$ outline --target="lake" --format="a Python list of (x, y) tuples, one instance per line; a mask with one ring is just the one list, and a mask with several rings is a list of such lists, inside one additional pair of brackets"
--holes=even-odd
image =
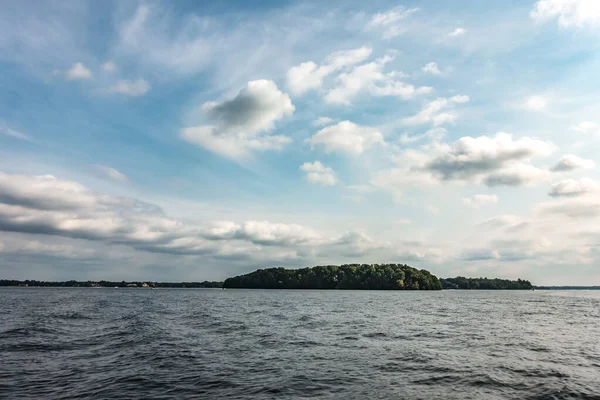
[(0, 399), (120, 399), (129, 398), (160, 399), (177, 398), (282, 399), (316, 398), (337, 399), (600, 399), (600, 292), (534, 291), (517, 292), (497, 291), (380, 292), (376, 291), (307, 291), (186, 289), (0, 288)]

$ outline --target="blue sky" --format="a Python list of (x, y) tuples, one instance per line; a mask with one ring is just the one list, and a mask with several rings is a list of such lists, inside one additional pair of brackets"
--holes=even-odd
[(523, 277), (540, 284), (600, 284), (599, 255), (600, 180), (597, 169), (600, 134), (600, 7), (595, 0), (534, 0), (497, 2), (393, 1), (351, 2), (282, 1), (164, 2), (1, 2), (0, 23), (0, 275), (5, 278), (194, 280), (217, 279), (262, 267), (369, 262), (399, 262), (430, 270), (437, 275)]

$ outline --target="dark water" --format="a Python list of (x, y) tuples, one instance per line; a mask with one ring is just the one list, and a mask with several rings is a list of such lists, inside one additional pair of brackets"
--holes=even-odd
[(0, 398), (31, 399), (113, 399), (224, 398), (247, 399), (298, 398), (367, 399), (377, 398), (438, 399), (600, 399), (600, 292), (490, 292), (484, 291), (404, 292), (189, 290), (0, 288)]

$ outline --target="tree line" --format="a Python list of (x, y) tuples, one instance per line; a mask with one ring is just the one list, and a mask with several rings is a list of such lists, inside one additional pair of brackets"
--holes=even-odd
[(223, 288), (276, 289), (347, 289), (370, 290), (441, 290), (442, 286), (440, 280), (425, 269), (418, 270), (407, 265), (395, 264), (348, 264), (339, 266), (334, 265), (318, 266), (309, 268), (295, 269), (276, 268), (260, 269), (251, 273), (226, 279), (223, 284)]
[(467, 278), (458, 276), (460, 277), (440, 279), (443, 289), (476, 289), (499, 290), (529, 290), (533, 289), (533, 285), (529, 281), (520, 279), (516, 280), (501, 279), (495, 278), (490, 279), (486, 278)]
[(96, 281), (78, 281), (74, 280), (64, 281), (49, 281), (27, 280), (0, 280), (0, 286), (21, 286), (44, 287), (127, 287), (133, 285), (141, 287), (146, 283), (149, 287), (168, 288), (221, 288), (224, 282), (214, 281), (192, 282), (173, 282), (127, 281), (108, 281), (104, 280)]

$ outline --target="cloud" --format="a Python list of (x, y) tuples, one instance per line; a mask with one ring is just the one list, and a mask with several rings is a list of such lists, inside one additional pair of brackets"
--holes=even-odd
[(438, 67), (438, 66), (435, 62), (431, 62), (422, 67), (422, 71), (427, 74), (436, 75), (440, 75), (442, 74)]
[[(220, 258), (242, 257), (247, 258), (275, 259), (282, 254), (279, 249), (268, 250), (263, 247), (287, 249), (287, 253), (319, 248), (327, 255), (333, 245), (338, 252), (345, 252), (357, 244), (356, 233), (346, 232), (339, 235), (326, 235), (303, 225), (272, 222), (265, 220), (250, 220), (240, 223), (229, 221), (197, 223), (186, 222), (168, 217), (159, 207), (131, 198), (110, 196), (96, 193), (78, 183), (59, 179), (52, 176), (23, 176), (0, 173), (0, 231), (84, 240), (111, 245), (121, 245), (145, 252), (178, 255), (201, 255)], [(369, 238), (369, 246), (376, 247), (377, 243)]]
[(135, 81), (125, 80), (120, 80), (114, 85), (108, 88), (105, 92), (110, 93), (121, 94), (134, 97), (141, 96), (145, 95), (151, 88), (150, 84), (144, 79), (141, 78)]
[(30, 136), (26, 134), (10, 128), (2, 121), (0, 121), (0, 134), (9, 136), (22, 140), (29, 141), (33, 141), (31, 137)]
[(522, 108), (529, 111), (539, 112), (543, 111), (547, 108), (549, 100), (548, 98), (543, 96), (535, 95), (536, 96), (531, 96), (526, 99), (522, 104)]
[(558, 25), (562, 28), (581, 27), (595, 27), (600, 25), (600, 4), (595, 0), (538, 0), (530, 14), (535, 21), (543, 23), (551, 20), (558, 19)]
[(463, 199), (463, 204), (471, 208), (477, 209), (484, 206), (495, 204), (499, 201), (496, 195), (491, 195), (479, 194), (472, 197), (466, 198)]
[(418, 11), (418, 8), (407, 9), (403, 7), (396, 7), (386, 12), (374, 14), (367, 26), (367, 30), (380, 31), (383, 39), (390, 39), (400, 35), (406, 31), (406, 29), (402, 23), (409, 16)]
[(587, 121), (583, 121), (573, 127), (573, 131), (574, 130), (581, 133), (587, 134), (591, 134), (600, 135), (600, 127), (595, 122)]
[(101, 178), (120, 182), (124, 182), (128, 181), (128, 177), (117, 170), (113, 168), (107, 166), (99, 165), (91, 165), (90, 168), (95, 174)]
[(579, 169), (590, 169), (595, 168), (596, 164), (593, 160), (586, 160), (572, 154), (568, 154), (561, 157), (556, 165), (550, 169), (554, 172), (568, 172)]
[[(600, 216), (600, 197), (596, 195), (568, 194), (553, 197), (558, 197), (552, 201), (538, 204), (537, 207), (538, 213), (543, 217), (555, 216), (566, 217), (570, 219), (587, 219), (587, 222), (596, 222), (589, 220)], [(558, 221), (563, 223), (563, 229), (566, 229), (565, 221)], [(575, 228), (575, 232), (581, 229), (581, 226)]]
[(102, 69), (106, 72), (112, 72), (116, 71), (116, 65), (115, 63), (111, 61), (107, 61), (102, 65)]
[(382, 134), (374, 128), (357, 125), (349, 121), (342, 121), (334, 125), (326, 127), (320, 130), (308, 140), (312, 149), (318, 145), (323, 145), (326, 153), (337, 152), (343, 152), (348, 154), (357, 155), (361, 154), (376, 144), (385, 144)]
[(308, 91), (318, 89), (323, 85), (323, 79), (332, 73), (342, 69), (359, 63), (367, 59), (372, 52), (371, 48), (365, 47), (355, 49), (339, 51), (330, 54), (320, 66), (311, 61), (305, 62), (291, 68), (287, 74), (287, 86), (292, 94), (299, 95), (306, 93)]
[(327, 93), (324, 98), (325, 102), (331, 104), (338, 104), (349, 105), (354, 97), (365, 91), (374, 96), (393, 96), (408, 100), (420, 95), (431, 93), (434, 89), (430, 87), (419, 87), (396, 80), (397, 73), (383, 73), (384, 65), (394, 59), (392, 56), (386, 56), (371, 62), (354, 67), (350, 72), (340, 74), (337, 78), (338, 84)]
[(600, 193), (600, 183), (587, 178), (582, 178), (578, 180), (572, 179), (563, 180), (552, 185), (550, 192), (548, 194), (553, 197), (575, 197), (593, 193)]
[(82, 62), (78, 62), (73, 64), (69, 70), (65, 72), (66, 79), (71, 80), (81, 80), (88, 79), (92, 78), (92, 71), (86, 67)]
[[(423, 169), (433, 173), (443, 180), (461, 179), (470, 178), (484, 173), (501, 170), (507, 167), (514, 167), (514, 163), (523, 161), (535, 156), (542, 156), (551, 154), (556, 148), (552, 143), (536, 139), (525, 137), (515, 140), (510, 134), (499, 132), (495, 136), (465, 137), (461, 138), (452, 145), (439, 147), (440, 153), (425, 163)], [(507, 170), (506, 176), (519, 173), (516, 171), (524, 169), (520, 168)]]
[(463, 137), (451, 144), (435, 142), (424, 145), (419, 149), (406, 149), (393, 159), (400, 167), (378, 172), (371, 181), (373, 185), (392, 192), (398, 197), (400, 189), (409, 186), (433, 186), (443, 182), (478, 183), (490, 186), (521, 186), (534, 184), (550, 178), (551, 172), (528, 164), (531, 158), (550, 155), (557, 148), (551, 142), (525, 137), (514, 140), (512, 135), (500, 132), (493, 136)]
[(32, 177), (16, 175), (10, 175), (0, 172), (0, 202), (5, 204), (22, 206), (39, 210), (51, 210), (74, 211), (84, 207), (90, 207), (104, 204), (104, 199), (94, 194), (83, 186), (75, 182), (60, 180), (51, 175), (36, 176)]
[(478, 249), (476, 250), (469, 250), (464, 252), (460, 254), (458, 258), (465, 261), (476, 261), (497, 260), (501, 258), (500, 253), (496, 250), (482, 249)]
[(320, 117), (313, 122), (313, 126), (320, 126), (327, 125), (335, 121), (334, 119), (327, 117)]
[(439, 141), (443, 139), (447, 134), (447, 130), (441, 127), (437, 127), (429, 130), (422, 134), (410, 136), (406, 134), (403, 134), (400, 139), (401, 144), (406, 144), (413, 143), (419, 141), (423, 139), (429, 139), (433, 141)]
[(319, 161), (311, 162), (306, 162), (299, 167), (300, 171), (306, 172), (306, 179), (309, 183), (314, 184), (318, 184), (322, 186), (334, 186), (337, 182), (337, 178), (332, 168), (326, 167)]
[(128, 53), (142, 56), (144, 60), (157, 65), (171, 69), (179, 73), (188, 73), (199, 70), (207, 66), (214, 51), (214, 43), (207, 29), (210, 19), (192, 15), (176, 22), (171, 17), (168, 10), (164, 9), (159, 10), (155, 7), (150, 7), (146, 5), (140, 5), (131, 18), (121, 24), (119, 32), (119, 50)]
[(551, 173), (545, 169), (541, 169), (531, 165), (523, 164), (516, 164), (485, 176), (483, 182), (489, 186), (524, 186), (533, 185), (551, 178)]
[(292, 115), (295, 109), (289, 96), (279, 90), (274, 82), (267, 80), (248, 81), (247, 86), (239, 92), (237, 96), (232, 99), (215, 102), (207, 102), (202, 106), (202, 110), (208, 120), (215, 124), (185, 128), (181, 132), (181, 139), (198, 145), (223, 156), (234, 159), (246, 158), (251, 151), (279, 150), (292, 140), (285, 136), (277, 136), (267, 134), (275, 128), (275, 123), (285, 117)]
[(457, 95), (448, 99), (446, 98), (438, 98), (424, 105), (421, 111), (415, 115), (410, 117), (404, 118), (403, 122), (408, 125), (417, 125), (430, 123), (436, 126), (442, 125), (448, 123), (452, 123), (457, 119), (458, 115), (454, 112), (443, 112), (447, 109), (453, 109), (458, 104), (462, 104), (466, 103), (470, 100), (468, 96), (464, 95)]
[(464, 28), (458, 27), (460, 28), (457, 28), (448, 34), (448, 36), (453, 37), (458, 37), (463, 36), (466, 34), (466, 30)]

